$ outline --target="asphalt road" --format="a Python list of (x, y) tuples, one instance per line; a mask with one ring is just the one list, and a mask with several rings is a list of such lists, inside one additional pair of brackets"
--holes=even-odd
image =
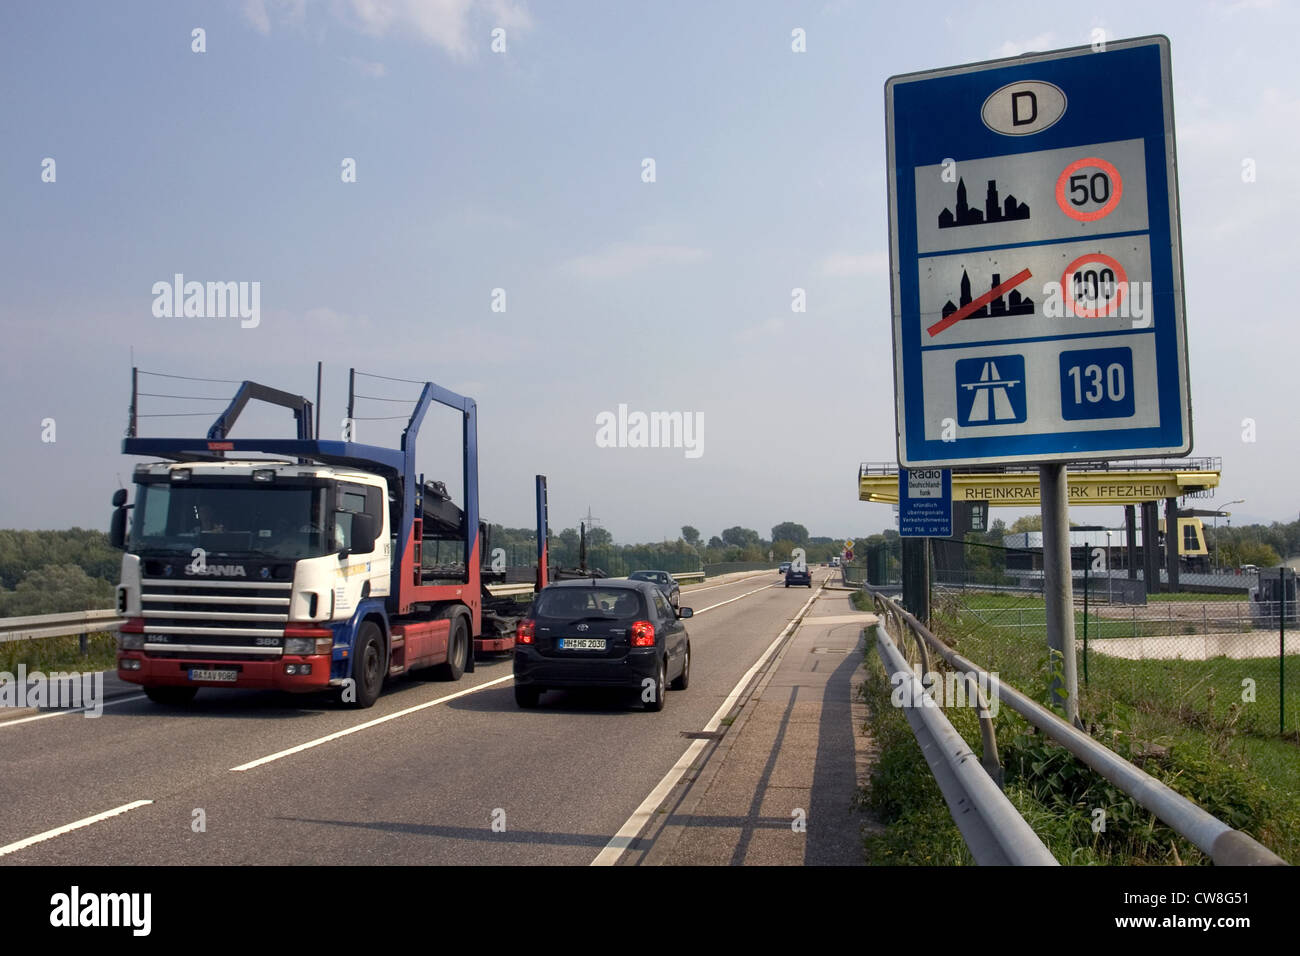
[[(165, 710), (136, 695), (111, 703), (97, 720), (70, 714), (0, 728), (5, 773), (0, 778), (0, 865), (222, 864), (589, 864), (684, 753), (690, 732), (703, 728), (735, 685), (809, 598), (808, 588), (784, 588), (776, 572), (683, 592), (683, 604), (698, 611), (688, 625), (693, 655), (690, 689), (670, 693), (662, 713), (647, 713), (615, 696), (548, 693), (537, 711), (520, 711), (513, 701), (509, 658), (480, 663), (476, 672), (454, 683), (398, 678), (371, 710), (351, 711), (316, 699), (249, 691), (201, 692), (190, 710)], [(131, 809), (24, 846), (14, 844), (125, 806)]]

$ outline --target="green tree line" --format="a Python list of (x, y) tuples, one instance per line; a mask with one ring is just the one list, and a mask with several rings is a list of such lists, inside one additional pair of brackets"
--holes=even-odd
[[(0, 616), (9, 617), (111, 607), (122, 555), (109, 545), (107, 534), (93, 529), (74, 528), (56, 531), (0, 530)], [(588, 565), (616, 575), (643, 567), (683, 572), (709, 564), (740, 561), (764, 562), (789, 560), (794, 547), (803, 547), (809, 563), (820, 564), (840, 554), (844, 539), (812, 536), (801, 523), (786, 521), (773, 526), (765, 537), (757, 530), (734, 525), (708, 537), (692, 526), (682, 526), (680, 536), (673, 540), (617, 545), (608, 529), (595, 527), (587, 535)], [(1212, 557), (1217, 543), (1219, 564), (1229, 567), (1252, 564), (1263, 567), (1279, 565), (1286, 556), (1300, 555), (1300, 521), (1228, 526), (1221, 520), (1219, 527), (1205, 526), (1206, 541)], [(510, 564), (535, 564), (536, 540), (534, 529), (493, 526), (491, 530), (491, 547), (505, 547)], [(855, 563), (862, 564), (868, 551), (883, 548), (894, 563), (901, 557), (901, 539), (894, 529), (881, 533), (850, 536), (855, 543)], [(550, 536), (549, 552), (552, 565), (571, 568), (579, 566), (579, 529), (567, 528)], [(996, 518), (987, 532), (968, 534), (969, 541), (1000, 546), (1004, 534), (1037, 528), (1037, 516), (1025, 516), (1008, 527)], [(971, 548), (967, 565), (985, 566), (995, 574), (1004, 566), (1004, 555), (996, 548)]]
[(57, 531), (36, 531), (0, 529), (0, 617), (37, 615), (111, 607), (121, 564), (121, 553), (112, 548), (105, 533), (81, 528)]
[(1217, 529), (1211, 524), (1204, 525), (1205, 537), (1211, 560), (1215, 560), (1217, 544), (1217, 562), (1221, 567), (1233, 568), (1248, 564), (1264, 567), (1281, 565), (1284, 557), (1300, 555), (1300, 520), (1286, 524), (1275, 522), (1269, 525), (1251, 525), (1228, 527), (1221, 523)]
[[(698, 569), (704, 565), (731, 562), (778, 562), (790, 560), (795, 547), (804, 548), (806, 560), (817, 565), (841, 554), (844, 539), (810, 535), (806, 527), (796, 522), (783, 522), (774, 526), (766, 537), (755, 529), (737, 526), (724, 529), (706, 539), (696, 527), (686, 525), (675, 540), (616, 545), (609, 529), (597, 527), (587, 532), (587, 565), (610, 574), (624, 574), (636, 569), (658, 569), (672, 572)], [(494, 525), (490, 529), (490, 547), (504, 549), (511, 565), (535, 563), (536, 535), (531, 528), (510, 528)], [(579, 566), (581, 532), (574, 527), (551, 533), (548, 552), (552, 566), (570, 568)], [(890, 531), (885, 535), (863, 536), (853, 539), (861, 548), (869, 539), (884, 542), (887, 534), (897, 539), (897, 533)], [(894, 553), (900, 549), (895, 541)]]

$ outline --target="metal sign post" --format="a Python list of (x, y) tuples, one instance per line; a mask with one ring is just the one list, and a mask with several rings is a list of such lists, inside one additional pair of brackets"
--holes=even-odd
[(1287, 568), (1284, 564), (1279, 570), (1280, 591), (1279, 644), (1279, 735), (1285, 735), (1285, 667), (1286, 645), (1285, 635), (1286, 631), (1287, 601)]
[(1068, 511), (1068, 485), (1065, 466), (1057, 464), (1040, 466), (1042, 523), (1044, 555), (1044, 596), (1046, 604), (1046, 626), (1052, 675), (1049, 693), (1050, 703), (1064, 709), (1068, 719), (1075, 724), (1078, 720), (1078, 693)]

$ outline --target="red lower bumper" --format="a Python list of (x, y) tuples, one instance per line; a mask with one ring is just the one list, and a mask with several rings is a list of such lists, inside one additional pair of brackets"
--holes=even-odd
[[(138, 651), (119, 652), (117, 675), (122, 680), (147, 686), (180, 686), (255, 689), (270, 689), (302, 693), (322, 690), (330, 684), (330, 655), (287, 655), (272, 661), (216, 661), (197, 658), (180, 660), (151, 658)], [(239, 668), (236, 681), (198, 681), (189, 679), (191, 669), (228, 670), (233, 667)], [(312, 664), (311, 674), (285, 674), (286, 664)], [(124, 670), (120, 663), (126, 659), (141, 661), (140, 670)]]
[(508, 637), (496, 638), (475, 638), (474, 643), (475, 653), (511, 651), (515, 645), (515, 638), (512, 636)]

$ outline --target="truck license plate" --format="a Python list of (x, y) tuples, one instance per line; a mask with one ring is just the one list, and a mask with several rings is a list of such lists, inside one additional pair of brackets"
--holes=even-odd
[(569, 650), (576, 650), (580, 649), (589, 650), (606, 650), (606, 639), (578, 638), (560, 638), (558, 644), (560, 649)]
[(189, 669), (189, 679), (193, 681), (224, 682), (236, 682), (238, 675), (238, 671), (232, 670), (198, 669)]

